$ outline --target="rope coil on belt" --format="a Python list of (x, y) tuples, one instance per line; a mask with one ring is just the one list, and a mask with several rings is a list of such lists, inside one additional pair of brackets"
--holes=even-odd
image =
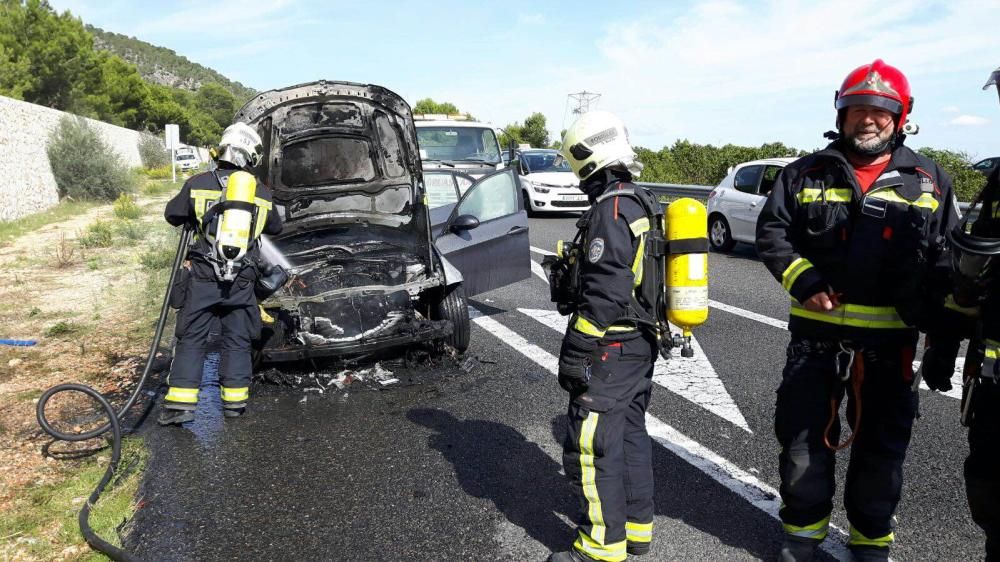
[[(849, 437), (844, 441), (835, 445), (830, 441), (830, 432), (835, 422), (838, 418), (838, 398), (835, 393), (830, 400), (830, 417), (823, 432), (823, 441), (825, 446), (832, 451), (839, 451), (852, 445), (861, 428), (862, 404), (861, 391), (864, 380), (864, 355), (853, 348), (847, 347), (841, 341), (839, 350), (835, 355), (838, 379), (838, 384), (845, 385), (849, 381), (853, 393), (854, 423), (850, 425), (853, 429)], [(842, 363), (842, 358), (846, 358), (846, 362)]]
[[(39, 399), (36, 410), (36, 417), (40, 427), (55, 440), (71, 442), (81, 442), (99, 437), (110, 431), (112, 452), (110, 462), (103, 476), (81, 509), (78, 519), (81, 532), (89, 545), (116, 561), (132, 562), (137, 559), (124, 550), (100, 538), (89, 524), (90, 512), (113, 477), (121, 460), (122, 436), (121, 419), (135, 404), (142, 389), (151, 373), (169, 312), (169, 300), (176, 274), (184, 260), (192, 235), (191, 228), (185, 228), (181, 234), (155, 331), (143, 372), (138, 383), (122, 408), (116, 411), (102, 394), (90, 386), (76, 383), (65, 383), (54, 386), (45, 391)], [(65, 392), (76, 392), (84, 394), (96, 401), (108, 419), (107, 423), (95, 429), (79, 433), (68, 433), (57, 430), (48, 420), (45, 411), (48, 401), (56, 395)]]

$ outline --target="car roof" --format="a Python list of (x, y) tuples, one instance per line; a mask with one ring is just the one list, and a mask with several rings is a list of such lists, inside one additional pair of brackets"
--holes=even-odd
[(463, 127), (470, 128), (485, 128), (492, 129), (492, 126), (478, 122), (443, 120), (415, 120), (414, 123), (417, 128), (430, 127), (452, 127), (459, 128)]
[(776, 157), (774, 158), (768, 158), (745, 162), (735, 165), (736, 168), (752, 165), (768, 165), (766, 164), (785, 166), (799, 159), (799, 157)]

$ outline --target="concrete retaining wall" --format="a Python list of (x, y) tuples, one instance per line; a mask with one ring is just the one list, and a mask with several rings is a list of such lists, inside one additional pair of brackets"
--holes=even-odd
[[(0, 221), (10, 220), (45, 210), (58, 202), (57, 186), (47, 157), (46, 148), (51, 132), (66, 113), (41, 106), (0, 96)], [(91, 124), (95, 126), (109, 146), (131, 167), (141, 167), (141, 159), (138, 150), (139, 132), (97, 121), (88, 119)]]

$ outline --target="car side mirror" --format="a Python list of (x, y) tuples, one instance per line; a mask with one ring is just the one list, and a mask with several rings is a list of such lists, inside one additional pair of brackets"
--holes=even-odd
[(469, 230), (476, 228), (481, 224), (478, 218), (472, 215), (466, 214), (457, 217), (450, 226), (450, 228), (453, 232), (457, 232)]

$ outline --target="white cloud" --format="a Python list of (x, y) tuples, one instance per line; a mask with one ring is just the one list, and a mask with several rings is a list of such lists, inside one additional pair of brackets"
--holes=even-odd
[(953, 106), (948, 106), (944, 107), (941, 111), (947, 113), (959, 113), (960, 109), (956, 106), (951, 105)]
[(989, 123), (988, 119), (980, 116), (970, 115), (960, 115), (947, 122), (951, 125), (966, 126), (981, 126)]
[(544, 14), (540, 13), (533, 14), (522, 14), (518, 16), (518, 25), (540, 25), (545, 23), (546, 19)]

